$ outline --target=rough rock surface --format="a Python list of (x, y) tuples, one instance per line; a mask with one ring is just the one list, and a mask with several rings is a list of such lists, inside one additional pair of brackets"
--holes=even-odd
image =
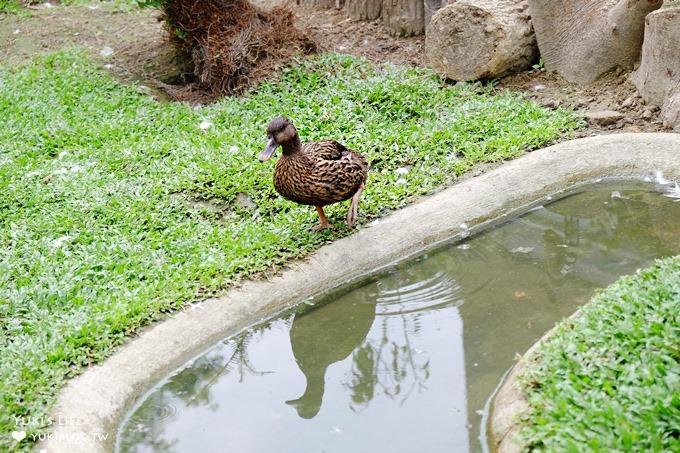
[(538, 55), (538, 50), (528, 14), (526, 0), (459, 0), (446, 6), (435, 13), (426, 30), (425, 51), (428, 65), (449, 79), (458, 80), (474, 80), (501, 76), (510, 72), (528, 68)]
[(631, 76), (631, 81), (635, 84), (644, 100), (649, 104), (661, 107), (661, 118), (665, 127), (680, 127), (680, 73), (680, 8), (672, 8), (655, 11), (646, 17), (646, 25), (640, 66)]
[(588, 120), (589, 121), (601, 126), (607, 126), (615, 123), (623, 118), (623, 114), (619, 112), (611, 110), (606, 110), (604, 111), (599, 111), (587, 112), (585, 115)]

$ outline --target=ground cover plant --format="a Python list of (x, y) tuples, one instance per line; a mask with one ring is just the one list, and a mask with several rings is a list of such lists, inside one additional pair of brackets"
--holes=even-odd
[(525, 426), (522, 435), (530, 451), (596, 452), (663, 452), (680, 451), (680, 256), (656, 262), (654, 267), (623, 278), (593, 298), (590, 304), (585, 306), (577, 317), (563, 322), (556, 331), (540, 348), (521, 378), (525, 385), (530, 408), (523, 421)]
[[(136, 7), (142, 7), (157, 6), (158, 2), (154, 0), (74, 0), (62, 0), (56, 3), (58, 3), (64, 6), (72, 6), (95, 5), (99, 3), (107, 3), (122, 10), (129, 10)], [(24, 6), (40, 3), (48, 3), (44, 1), (14, 0), (0, 0), (0, 13), (13, 13), (28, 14), (28, 13)]]
[[(313, 251), (325, 242), (352, 232), (341, 224), (347, 206), (334, 206), (328, 213), (338, 226), (322, 233), (313, 232), (314, 210), (282, 200), (271, 185), (272, 164), (260, 164), (256, 157), (264, 145), (266, 123), (280, 113), (294, 119), (304, 140), (334, 137), (365, 154), (371, 163), (371, 174), (360, 207), (360, 221), (365, 223), (447, 184), (478, 163), (512, 158), (548, 143), (581, 123), (571, 112), (544, 109), (515, 95), (472, 86), (446, 86), (429, 70), (376, 66), (363, 59), (327, 54), (298, 62), (250, 94), (199, 108), (177, 103), (158, 103), (140, 89), (118, 83), (78, 52), (62, 52), (34, 59), (20, 68), (0, 67), (0, 376), (1, 388), (0, 451), (29, 448), (31, 438), (50, 427), (45, 418), (65, 378), (78, 374), (84, 366), (101, 361), (128, 335), (167, 312), (220, 291), (242, 279)], [(26, 440), (16, 443), (9, 435), (17, 426), (17, 417), (30, 417)]]

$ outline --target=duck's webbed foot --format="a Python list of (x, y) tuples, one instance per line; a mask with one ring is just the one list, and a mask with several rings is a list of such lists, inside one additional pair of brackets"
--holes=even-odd
[(316, 231), (320, 231), (329, 227), (330, 223), (328, 219), (325, 214), (322, 206), (315, 206), (316, 209), (319, 216), (319, 224), (314, 227), (315, 232)]

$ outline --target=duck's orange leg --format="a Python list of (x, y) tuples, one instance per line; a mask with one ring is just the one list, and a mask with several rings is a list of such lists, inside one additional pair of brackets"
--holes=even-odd
[(322, 206), (315, 206), (317, 212), (319, 217), (320, 222), (316, 227), (315, 225), (314, 230), (319, 231), (329, 227), (330, 223), (325, 214)]
[(363, 183), (357, 191), (353, 196), (348, 212), (347, 217), (347, 223), (350, 227), (353, 226), (357, 219), (358, 215), (358, 204), (364, 187)]

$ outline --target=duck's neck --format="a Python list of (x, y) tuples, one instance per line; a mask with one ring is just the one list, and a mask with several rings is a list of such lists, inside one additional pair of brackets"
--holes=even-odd
[(300, 152), (302, 148), (302, 144), (299, 135), (295, 134), (295, 135), (292, 139), (285, 142), (281, 144), (282, 152), (284, 155), (289, 156), (293, 155), (296, 153)]

